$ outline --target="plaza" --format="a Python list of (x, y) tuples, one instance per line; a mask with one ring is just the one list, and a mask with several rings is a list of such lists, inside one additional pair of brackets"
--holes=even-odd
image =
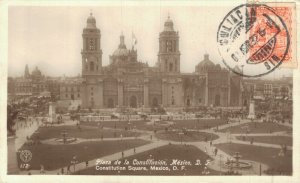
[[(16, 133), (17, 137), (15, 143), (18, 167), (23, 163), (18, 154), (23, 150), (30, 150), (32, 157), (29, 169), (20, 168), (17, 174), (66, 174), (89, 175), (178, 175), (230, 175), (234, 174), (251, 175), (292, 175), (292, 125), (288, 123), (268, 122), (263, 122), (263, 120), (242, 118), (238, 117), (225, 120), (220, 116), (198, 118), (191, 114), (182, 114), (176, 119), (169, 118), (165, 115), (158, 116), (155, 114), (139, 115), (125, 115), (118, 118), (107, 116), (99, 116), (99, 120), (88, 120), (72, 119), (65, 114), (61, 123), (49, 124), (43, 121), (43, 117), (30, 117), (16, 121)], [(114, 171), (111, 167), (101, 165), (103, 171), (96, 170), (96, 163), (99, 159), (113, 161), (120, 160), (121, 162), (134, 160), (145, 161), (150, 159), (167, 161), (166, 170), (159, 169), (159, 167), (145, 166), (145, 170), (138, 171), (139, 166), (132, 166), (123, 170)], [(234, 168), (227, 165), (229, 161), (234, 161), (237, 152), (241, 162), (246, 161), (251, 168)], [(171, 170), (174, 166), (170, 165), (174, 159), (191, 162), (192, 164), (176, 171)], [(198, 160), (201, 165), (195, 165)]]

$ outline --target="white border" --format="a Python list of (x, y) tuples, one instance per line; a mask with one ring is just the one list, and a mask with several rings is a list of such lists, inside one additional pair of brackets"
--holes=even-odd
[[(300, 182), (300, 168), (299, 149), (300, 145), (299, 136), (300, 122), (299, 111), (299, 96), (300, 92), (299, 88), (300, 80), (300, 75), (299, 68), (294, 70), (294, 79), (293, 92), (294, 96), (293, 127), (294, 132), (293, 141), (293, 161), (294, 165), (293, 170), (293, 176), (211, 176), (86, 176), (80, 175), (76, 176), (48, 175), (34, 175), (30, 176), (24, 175), (6, 175), (7, 167), (7, 143), (6, 120), (7, 90), (7, 81), (8, 41), (7, 37), (8, 25), (8, 7), (11, 6), (89, 6), (121, 6), (125, 1), (53, 1), (28, 1), (0, 0), (0, 86), (0, 164), (0, 182), (16, 182), (20, 183), (35, 182), (53, 182), (57, 183), (64, 182), (132, 182), (231, 182), (270, 182), (274, 183), (291, 182), (289, 183)], [(237, 6), (246, 2), (241, 0), (231, 0), (223, 1), (219, 0), (185, 1), (152, 1), (126, 1), (127, 6), (200, 6), (229, 5), (233, 7)], [(297, 2), (297, 20), (300, 20), (298, 9), (299, 9), (299, 2)], [(298, 31), (297, 40), (297, 47), (299, 42), (300, 33)], [(299, 22), (297, 21), (297, 29), (299, 26)], [(298, 47), (297, 48), (298, 53), (300, 53)]]

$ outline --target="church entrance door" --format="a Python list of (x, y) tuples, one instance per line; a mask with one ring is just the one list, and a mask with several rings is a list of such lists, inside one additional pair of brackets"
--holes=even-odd
[(136, 96), (131, 96), (130, 99), (130, 107), (135, 108), (137, 108), (137, 100)]
[(155, 98), (153, 98), (152, 103), (152, 107), (158, 107), (158, 100), (155, 96)]
[(114, 108), (114, 102), (112, 98), (109, 98), (108, 101), (108, 108)]
[(190, 105), (190, 98), (189, 100), (188, 98), (186, 103), (189, 108)]

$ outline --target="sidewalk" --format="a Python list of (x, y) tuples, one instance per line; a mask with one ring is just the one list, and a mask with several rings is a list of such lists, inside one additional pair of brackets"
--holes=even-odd
[(235, 134), (237, 133), (231, 135), (234, 136), (284, 136), (291, 137), (294, 135), (286, 133), (286, 131), (277, 131), (279, 132), (265, 133), (252, 133), (245, 135), (245, 133)]
[[(249, 141), (235, 140), (231, 140), (231, 143), (242, 144), (256, 146), (265, 147), (278, 148), (282, 148), (281, 145), (272, 144), (264, 143), (257, 142), (253, 142), (253, 144), (249, 144), (251, 143)], [(288, 151), (289, 150), (292, 150), (292, 146), (287, 146)]]
[(34, 123), (30, 126), (23, 128), (18, 128), (16, 131), (15, 145), (15, 149), (17, 152), (19, 148), (23, 146), (22, 145), (27, 141), (27, 136), (29, 137), (38, 129), (39, 125), (35, 122), (32, 122)]
[(243, 119), (244, 120), (242, 120), (239, 122), (234, 122), (227, 124), (222, 125), (218, 127), (219, 130), (226, 129), (226, 128), (240, 125), (245, 124), (251, 122), (251, 121)]

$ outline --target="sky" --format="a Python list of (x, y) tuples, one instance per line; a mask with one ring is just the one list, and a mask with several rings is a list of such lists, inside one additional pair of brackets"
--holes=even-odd
[[(109, 61), (109, 57), (118, 46), (119, 42), (119, 35), (123, 32), (127, 48), (131, 48), (132, 32), (134, 33), (138, 41), (136, 48), (138, 52), (138, 61), (147, 62), (150, 66), (154, 66), (157, 61), (159, 32), (163, 30), (164, 23), (169, 14), (174, 23), (174, 29), (180, 33), (179, 47), (181, 54), (181, 72), (185, 73), (194, 72), (195, 67), (199, 62), (203, 60), (203, 54), (208, 53), (211, 60), (215, 63), (225, 67), (219, 54), (216, 39), (218, 26), (227, 13), (234, 7), (230, 6), (214, 7), (200, 6), (133, 6), (127, 6), (126, 3), (120, 3), (120, 6), (47, 6), (19, 6), (9, 7), (8, 16), (8, 76), (23, 76), (25, 66), (27, 63), (31, 72), (37, 65), (44, 75), (51, 76), (74, 76), (80, 74), (81, 68), (82, 30), (86, 25), (86, 21), (91, 11), (96, 19), (96, 24), (101, 32), (101, 42), (103, 66), (108, 65)], [(274, 72), (268, 77), (281, 77), (283, 74), (287, 76), (292, 73), (283, 69)]]

